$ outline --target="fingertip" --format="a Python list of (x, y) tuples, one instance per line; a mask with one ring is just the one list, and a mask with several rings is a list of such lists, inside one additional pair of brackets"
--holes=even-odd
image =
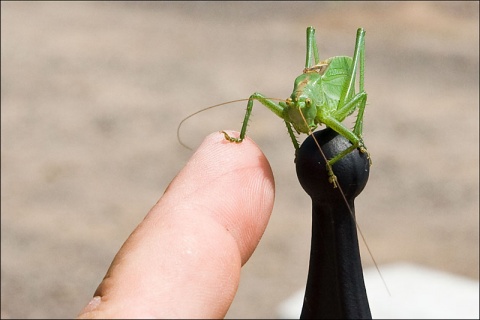
[[(174, 191), (177, 196), (189, 197), (193, 202), (200, 201), (198, 205), (211, 210), (212, 216), (229, 230), (237, 241), (242, 258), (242, 265), (247, 261), (255, 249), (263, 234), (272, 212), (275, 195), (275, 188), (274, 177), (269, 163), (264, 154), (254, 141), (246, 137), (242, 142), (238, 143), (227, 141), (222, 132), (214, 132), (206, 137), (187, 164), (185, 168), (176, 178), (174, 183), (180, 182), (182, 186)], [(239, 133), (235, 131), (225, 130), (231, 137), (238, 137)], [(181, 190), (197, 190), (193, 194), (185, 195)]]
[(241, 143), (233, 143), (225, 140), (224, 135), (219, 132), (208, 135), (185, 166), (170, 184), (161, 198), (127, 240), (116, 256), (106, 276), (95, 293), (98, 297), (94, 298), (79, 317), (83, 318), (108, 317), (124, 317), (147, 316), (173, 318), (220, 318), (225, 316), (237, 290), (241, 267), (251, 256), (264, 232), (273, 208), (274, 192), (273, 175), (268, 161), (255, 143), (247, 138)]
[(90, 301), (87, 305), (80, 313), (77, 317), (77, 319), (87, 319), (94, 318), (95, 316), (95, 312), (99, 306), (101, 302), (101, 297), (96, 295)]

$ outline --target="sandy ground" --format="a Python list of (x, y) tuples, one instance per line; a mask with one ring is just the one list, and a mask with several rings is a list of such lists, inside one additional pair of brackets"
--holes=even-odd
[[(352, 54), (356, 30), (360, 25), (366, 29), (366, 88), (369, 95), (363, 135), (374, 162), (367, 187), (356, 202), (357, 218), (379, 265), (407, 261), (477, 279), (479, 270), (479, 2), (315, 3), (143, 3), (57, 2), (43, 3), (1, 2), (1, 313), (3, 318), (74, 317), (92, 295), (118, 249), (192, 154), (178, 144), (176, 126), (186, 115), (212, 104), (247, 97), (256, 90), (272, 97), (288, 98), (295, 78), (304, 68), (306, 26), (316, 26), (321, 58)], [(243, 269), (239, 291), (227, 317), (275, 318), (277, 304), (306, 283), (310, 235), (310, 201), (297, 182), (293, 161), (293, 149), (280, 119), (261, 106), (255, 109), (248, 135), (258, 143), (271, 163), (276, 182), (276, 201), (271, 220), (258, 249)], [(239, 103), (203, 113), (187, 122), (181, 134), (195, 148), (207, 133), (225, 129), (239, 129), (246, 104)], [(373, 265), (362, 246), (364, 266)]]

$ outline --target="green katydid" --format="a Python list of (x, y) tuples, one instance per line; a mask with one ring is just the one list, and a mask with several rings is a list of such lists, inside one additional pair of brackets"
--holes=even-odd
[[(300, 148), (292, 129), (292, 125), (298, 134), (302, 133), (309, 134), (319, 125), (324, 124), (349, 140), (353, 145), (326, 162), (330, 182), (337, 188), (336, 178), (332, 169), (332, 165), (357, 147), (370, 158), (362, 139), (363, 121), (363, 115), (366, 104), (367, 94), (364, 89), (364, 45), (365, 31), (361, 28), (357, 29), (356, 43), (353, 58), (346, 56), (336, 56), (320, 62), (315, 35), (314, 27), (307, 27), (307, 47), (305, 67), (302, 74), (296, 78), (291, 96), (284, 101), (276, 102), (259, 93), (252, 94), (248, 100), (247, 108), (239, 138), (232, 137), (223, 131), (226, 139), (232, 142), (241, 142), (245, 137), (247, 126), (252, 111), (254, 99), (258, 101), (284, 120), (295, 149)], [(341, 124), (345, 118), (353, 113), (358, 108), (358, 112), (353, 131)], [(359, 66), (359, 92), (355, 93), (355, 80)], [(315, 62), (312, 66), (312, 57)]]
[[(362, 138), (364, 109), (366, 105), (367, 95), (364, 89), (365, 33), (364, 28), (357, 28), (356, 42), (353, 57), (343, 56), (335, 56), (320, 62), (314, 28), (309, 26), (306, 31), (307, 37), (307, 47), (305, 67), (302, 74), (295, 79), (293, 93), (285, 100), (268, 98), (259, 93), (254, 93), (247, 99), (240, 99), (219, 104), (203, 109), (192, 114), (182, 120), (177, 129), (177, 137), (180, 143), (186, 147), (181, 141), (179, 133), (181, 125), (189, 118), (205, 110), (230, 103), (248, 100), (247, 107), (239, 138), (235, 138), (222, 131), (227, 141), (241, 143), (245, 137), (247, 126), (252, 111), (254, 100), (258, 101), (284, 120), (289, 134), (295, 149), (299, 150), (299, 144), (294, 134), (293, 129), (299, 134), (303, 133), (311, 135), (318, 125), (324, 124), (350, 141), (352, 145), (327, 161), (326, 167), (330, 180), (334, 188), (338, 188), (348, 206), (347, 201), (341, 187), (337, 185), (337, 178), (333, 172), (332, 165), (357, 148), (366, 155), (371, 165), (371, 160)], [(350, 207), (348, 208), (378, 272), (388, 292), (387, 287), (376, 262), (369, 248)], [(358, 109), (357, 117), (353, 130), (348, 129), (341, 123), (345, 118), (354, 113)], [(359, 75), (359, 90), (355, 93), (355, 82), (357, 75), (357, 68)], [(321, 153), (323, 154), (318, 142), (316, 142)], [(274, 100), (280, 101), (277, 104)]]

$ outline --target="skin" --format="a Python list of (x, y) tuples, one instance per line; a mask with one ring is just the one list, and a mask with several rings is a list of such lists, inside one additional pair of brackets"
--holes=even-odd
[[(115, 257), (105, 277), (95, 292), (94, 297), (81, 312), (79, 318), (224, 318), (231, 304), (239, 284), (241, 267), (246, 263), (261, 239), (273, 208), (274, 194), (274, 179), (269, 163), (258, 147), (247, 137), (242, 144), (232, 144), (225, 140), (222, 133), (210, 134), (184, 167), (172, 181), (163, 195), (125, 242)], [(239, 133), (228, 133), (235, 136)]]

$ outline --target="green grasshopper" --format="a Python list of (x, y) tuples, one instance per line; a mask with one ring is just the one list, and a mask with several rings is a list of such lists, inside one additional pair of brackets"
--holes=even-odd
[[(330, 182), (337, 188), (337, 180), (332, 169), (332, 165), (358, 147), (361, 152), (366, 153), (371, 165), (370, 157), (362, 140), (363, 116), (367, 98), (367, 94), (364, 90), (364, 62), (365, 58), (364, 47), (365, 32), (362, 27), (357, 30), (356, 43), (353, 58), (346, 56), (336, 56), (320, 62), (315, 35), (314, 27), (308, 27), (306, 32), (307, 38), (307, 47), (305, 67), (302, 74), (295, 79), (293, 92), (285, 101), (275, 102), (259, 93), (254, 93), (249, 97), (245, 116), (239, 138), (235, 138), (222, 131), (228, 141), (240, 143), (245, 137), (247, 126), (252, 111), (254, 99), (258, 101), (284, 120), (293, 144), (296, 150), (300, 147), (291, 127), (298, 133), (311, 134), (318, 125), (324, 124), (349, 140), (353, 145), (327, 161), (327, 169)], [(341, 124), (343, 120), (358, 108), (358, 112), (353, 131)], [(358, 64), (359, 66), (359, 92), (355, 94), (355, 82)], [(312, 66), (312, 57), (315, 62)]]

